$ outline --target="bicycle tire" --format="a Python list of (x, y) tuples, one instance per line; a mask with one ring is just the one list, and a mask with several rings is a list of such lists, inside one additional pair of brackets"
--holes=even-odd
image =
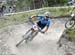
[(21, 41), (16, 44), (16, 48), (17, 47), (25, 40), (23, 38)]
[(30, 29), (21, 37), (25, 38), (25, 36), (28, 35), (26, 34), (32, 30)]
[[(34, 32), (32, 35), (30, 42), (31, 41), (35, 38), (34, 37), (38, 34), (38, 32)], [(33, 34), (34, 34), (34, 35), (33, 36)]]
[[(68, 20), (65, 24), (65, 28), (69, 29), (73, 27), (74, 27), (75, 21), (71, 19), (72, 20)], [(69, 25), (71, 24), (70, 28), (68, 25), (69, 22), (70, 24)], [(72, 24), (71, 23), (72, 22)]]
[[(23, 35), (24, 39), (25, 39), (25, 43), (28, 43), (30, 36), (31, 38), (34, 31), (33, 29), (29, 29), (26, 33), (27, 34)], [(30, 31), (31, 31), (31, 32), (30, 33)]]

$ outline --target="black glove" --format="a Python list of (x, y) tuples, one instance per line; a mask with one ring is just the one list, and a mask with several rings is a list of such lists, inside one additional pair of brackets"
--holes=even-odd
[(42, 31), (40, 32), (44, 34), (45, 32), (46, 31)]

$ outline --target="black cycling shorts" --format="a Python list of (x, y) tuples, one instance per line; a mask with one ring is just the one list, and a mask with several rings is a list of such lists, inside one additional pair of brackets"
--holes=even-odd
[(42, 30), (46, 25), (47, 24), (42, 24), (41, 21), (39, 21), (37, 22), (38, 28), (39, 26)]

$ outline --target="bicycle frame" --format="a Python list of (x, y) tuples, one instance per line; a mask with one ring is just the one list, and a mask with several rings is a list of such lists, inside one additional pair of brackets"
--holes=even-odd
[[(34, 37), (38, 34), (38, 32), (36, 32), (36, 29), (38, 29), (39, 30), (39, 32), (43, 33), (41, 31), (41, 29), (29, 18), (29, 22), (31, 22), (33, 24), (33, 27), (27, 31), (23, 36), (23, 39), (19, 42), (16, 45), (17, 48), (25, 40), (26, 43), (30, 40), (30, 41), (33, 40)], [(31, 31), (31, 32), (30, 31)], [(30, 32), (30, 33), (29, 32)], [(26, 36), (27, 35), (27, 36)]]

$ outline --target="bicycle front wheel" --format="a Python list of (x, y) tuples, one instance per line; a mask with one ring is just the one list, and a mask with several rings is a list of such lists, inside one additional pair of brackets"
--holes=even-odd
[(23, 39), (24, 38), (26, 43), (28, 43), (30, 39), (31, 39), (34, 32), (34, 31), (35, 30), (31, 29), (27, 31), (25, 35), (23, 35)]
[(65, 28), (69, 28), (67, 29), (74, 27), (75, 21), (73, 20), (68, 20), (65, 24)]
[(25, 40), (23, 38), (21, 41), (16, 44), (16, 48), (17, 47)]

